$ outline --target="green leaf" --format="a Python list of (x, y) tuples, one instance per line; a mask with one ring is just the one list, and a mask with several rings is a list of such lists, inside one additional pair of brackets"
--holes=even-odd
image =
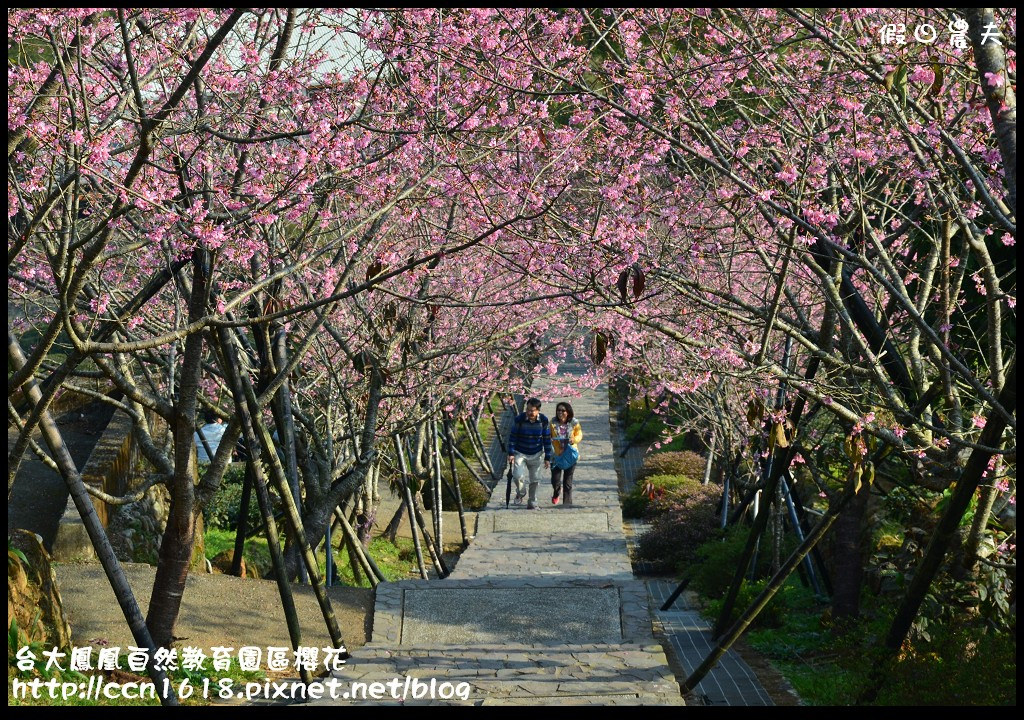
[(12, 654), (16, 653), (20, 646), (19, 637), (20, 633), (16, 618), (13, 618), (9, 627), (8, 639), (9, 645), (9, 652)]
[(23, 565), (28, 566), (29, 563), (26, 556), (20, 549), (9, 546), (9, 561), (12, 555), (20, 561)]
[(883, 83), (885, 87), (887, 92), (891, 92), (893, 89), (894, 81), (896, 74), (897, 70), (893, 69), (886, 74), (884, 78)]
[(907, 66), (901, 63), (894, 79), (894, 88), (900, 100), (902, 107), (906, 108), (907, 100)]
[(944, 83), (944, 68), (939, 62), (933, 62), (931, 65), (935, 77), (929, 91), (930, 96), (937, 98), (940, 94)]

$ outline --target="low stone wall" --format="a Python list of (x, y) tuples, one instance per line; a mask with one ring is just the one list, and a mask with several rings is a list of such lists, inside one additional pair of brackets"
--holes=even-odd
[[(84, 394), (68, 388), (61, 388), (48, 406), (49, 411), (55, 417), (74, 410), (79, 410), (95, 400), (93, 396)], [(91, 378), (80, 378), (75, 381), (77, 385), (103, 395), (110, 395), (115, 392), (115, 388), (107, 379)], [(23, 392), (24, 388), (18, 388), (10, 398), (13, 404), (17, 406), (26, 401)]]
[(67, 648), (71, 643), (71, 633), (50, 559), (39, 537), (25, 530), (16, 530), (9, 536), (9, 546), (20, 550), (25, 558), (25, 562), (9, 553), (8, 566), (8, 626), (10, 630), (13, 621), (17, 622), (18, 637), (14, 639), (19, 647), (36, 641), (47, 649), (52, 647)]
[[(116, 508), (95, 497), (90, 497), (101, 522), (110, 532), (112, 542), (122, 560), (131, 559), (140, 554), (154, 556), (166, 523), (168, 507), (166, 489), (161, 486), (149, 489), (143, 500)], [(81, 471), (83, 482), (108, 494), (117, 496), (129, 493), (138, 487), (142, 480), (136, 471), (140, 461), (140, 454), (132, 438), (132, 421), (126, 413), (117, 409)], [(95, 553), (77, 510), (70, 498), (60, 523), (53, 551), (54, 559), (65, 562), (95, 559)]]
[[(124, 412), (117, 410), (95, 446), (81, 474), (83, 482), (108, 494), (117, 495), (124, 493), (129, 484), (129, 477), (137, 455), (131, 436), (131, 420)], [(93, 497), (93, 504), (104, 526), (108, 526), (110, 510), (105, 502)]]
[[(60, 415), (73, 410), (81, 409), (95, 400), (92, 396), (80, 393), (68, 388), (62, 388), (57, 393), (50, 406), (51, 414)], [(75, 378), (75, 384), (103, 395), (111, 395), (117, 390), (110, 381), (104, 378)]]

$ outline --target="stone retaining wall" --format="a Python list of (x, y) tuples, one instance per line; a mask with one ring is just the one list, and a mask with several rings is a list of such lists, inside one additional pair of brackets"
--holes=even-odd
[[(150, 489), (141, 501), (118, 507), (109, 505), (101, 499), (91, 496), (92, 503), (104, 527), (109, 529), (112, 541), (122, 560), (132, 559), (141, 552), (145, 555), (155, 555), (167, 519), (168, 505), (166, 488), (159, 486)], [(116, 410), (89, 457), (81, 473), (84, 484), (110, 495), (120, 496), (135, 491), (143, 481), (137, 470), (141, 460), (139, 451), (133, 440), (131, 418), (121, 410)], [(95, 559), (95, 553), (77, 510), (70, 497), (54, 543), (53, 556), (58, 561), (78, 561)]]

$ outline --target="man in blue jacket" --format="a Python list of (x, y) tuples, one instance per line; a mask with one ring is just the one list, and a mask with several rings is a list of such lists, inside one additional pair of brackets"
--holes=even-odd
[(520, 505), (526, 493), (524, 486), (524, 476), (529, 472), (529, 492), (527, 509), (536, 509), (537, 500), (538, 476), (542, 461), (546, 470), (550, 468), (552, 449), (549, 427), (547, 417), (540, 413), (541, 401), (536, 398), (531, 398), (527, 401), (525, 411), (516, 418), (510, 433), (508, 447), (509, 463), (514, 465), (513, 475), (516, 481), (517, 490), (515, 502)]

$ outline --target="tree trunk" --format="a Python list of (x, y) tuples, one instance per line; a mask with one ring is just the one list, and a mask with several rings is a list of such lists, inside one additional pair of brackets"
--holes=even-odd
[(400, 480), (405, 504), (408, 509), (410, 527), (420, 574), (423, 579), (428, 578), (423, 557), (423, 553), (418, 533), (419, 525), (413, 506), (413, 496), (409, 486), (409, 479), (405, 459), (405, 454), (400, 436), (396, 434), (392, 436), (400, 473)]
[(192, 550), (196, 532), (196, 511), (193, 503), (184, 502), (172, 496), (167, 524), (161, 540), (157, 572), (146, 622), (153, 633), (154, 640), (159, 646), (170, 647), (174, 639), (173, 631), (179, 611), (192, 556)]
[[(250, 416), (254, 421), (254, 430), (258, 431), (258, 441), (271, 470), (271, 478), (284, 504), (286, 527), (302, 558), (309, 576), (316, 597), (335, 648), (344, 648), (343, 638), (329, 599), (324, 588), (317, 563), (308, 543), (299, 511), (291, 496), (284, 473), (269, 434), (259, 421), (257, 414), (260, 409), (254, 391), (246, 376), (240, 378)], [(321, 528), (318, 535), (323, 534)]]
[[(250, 459), (253, 483), (264, 524), (270, 553), (291, 643), (294, 651), (301, 645), (301, 630), (285, 566), (285, 562), (280, 546), (280, 542), (262, 466), (256, 459), (259, 445), (248, 406), (244, 397), (243, 383), (239, 371), (240, 363), (228, 328), (221, 328), (216, 332), (224, 364), (222, 370), (227, 381), (241, 422)], [(312, 678), (311, 673), (304, 666), (301, 672), (304, 681), (309, 682)]]
[[(40, 415), (40, 428), (51, 455), (57, 464), (84, 525), (137, 646), (147, 649), (151, 660), (158, 647), (150, 633), (120, 563), (115, 554), (78, 471), (62, 437), (48, 410), (41, 410)], [(8, 335), (8, 353), (10, 365), (16, 369), (24, 368), (25, 358), (19, 344), (9, 326)], [(161, 705), (174, 706), (178, 704), (176, 696), (172, 693), (166, 695), (162, 693), (166, 678), (164, 671), (151, 666), (150, 671), (160, 693)], [(25, 384), (25, 395), (36, 408), (42, 400), (42, 395), (34, 378), (30, 377)]]
[(241, 498), (234, 550), (230, 571), (230, 575), (240, 576), (242, 559), (244, 552), (244, 542), (248, 531), (247, 522), (253, 482), (252, 460), (248, 458), (248, 453), (246, 453), (246, 465)]
[[(273, 406), (273, 414), (284, 459), (284, 469), (289, 490), (296, 508), (302, 508), (302, 500), (297, 469), (294, 419), (292, 414), (290, 384), (286, 377), (278, 389)], [(278, 372), (288, 364), (285, 329), (281, 327), (276, 330), (271, 348), (274, 369)], [(304, 584), (308, 579), (306, 571), (300, 564), (297, 575)]]
[(463, 545), (464, 549), (469, 546), (469, 537), (467, 529), (459, 479), (457, 474), (455, 452), (453, 425), (449, 419), (445, 419), (443, 425), (449, 461), (451, 479), (455, 494), (455, 498), (458, 514)]
[(477, 424), (469, 418), (463, 419), (463, 425), (467, 435), (470, 439), (474, 452), (477, 456), (481, 466), (491, 477), (493, 482), (497, 482), (499, 478), (491, 462), (490, 458), (484, 445)]
[(702, 482), (703, 486), (709, 484), (712, 472), (712, 468), (714, 463), (714, 455), (717, 437), (716, 433), (712, 431), (711, 437), (709, 442), (708, 453)]
[[(978, 559), (978, 551), (988, 523), (992, 508), (999, 494), (999, 490), (992, 484), (982, 488), (971, 527), (964, 545), (960, 565), (962, 577), (966, 577), (973, 571)], [(995, 473), (999, 466), (997, 465), (991, 472)]]
[(371, 586), (375, 587), (381, 582), (387, 580), (373, 560), (368, 551), (364, 549), (354, 529), (340, 510), (335, 510), (335, 515), (348, 542), (349, 552), (352, 553), (367, 576)]
[(430, 464), (432, 476), (432, 512), (434, 528), (434, 536), (437, 541), (439, 551), (443, 551), (443, 479), (441, 471), (441, 464), (440, 451), (438, 437), (434, 415), (428, 421), (428, 432), (430, 455)]
[(398, 509), (381, 534), (393, 544), (397, 542), (397, 534), (402, 520), (405, 515), (407, 504), (403, 496)]
[(833, 567), (832, 576), (834, 593), (832, 598), (833, 618), (854, 618), (859, 616), (859, 605), (863, 576), (863, 549), (862, 544), (867, 505), (870, 494), (870, 488), (865, 482), (836, 520), (833, 536)]
[[(202, 372), (203, 333), (195, 332), (186, 337), (172, 430), (174, 445), (174, 475), (170, 489), (171, 498), (168, 521), (162, 540), (156, 574), (146, 621), (155, 641), (159, 646), (169, 647), (173, 640), (173, 632), (184, 593), (196, 532), (196, 516), (200, 511), (195, 502), (195, 451), (194, 440), (197, 400)], [(196, 249), (192, 256), (192, 285), (189, 300), (188, 323), (197, 323), (205, 314), (210, 292), (211, 257), (207, 251)]]
[[(886, 658), (891, 659), (901, 648), (931, 584), (938, 573), (953, 538), (986, 469), (992, 453), (979, 447), (973, 450), (958, 480), (945, 512), (931, 538), (924, 557), (915, 572), (911, 583), (890, 627), (885, 643)], [(993, 408), (986, 419), (986, 424), (977, 443), (983, 447), (999, 447), (1003, 441), (1002, 434), (1008, 424), (998, 408)], [(1004, 410), (1015, 408), (1016, 396), (1015, 376), (1016, 363), (1014, 358), (1009, 367), (1004, 387), (997, 400)], [(868, 689), (859, 697), (858, 702), (873, 702), (886, 678), (888, 662), (877, 662)]]

